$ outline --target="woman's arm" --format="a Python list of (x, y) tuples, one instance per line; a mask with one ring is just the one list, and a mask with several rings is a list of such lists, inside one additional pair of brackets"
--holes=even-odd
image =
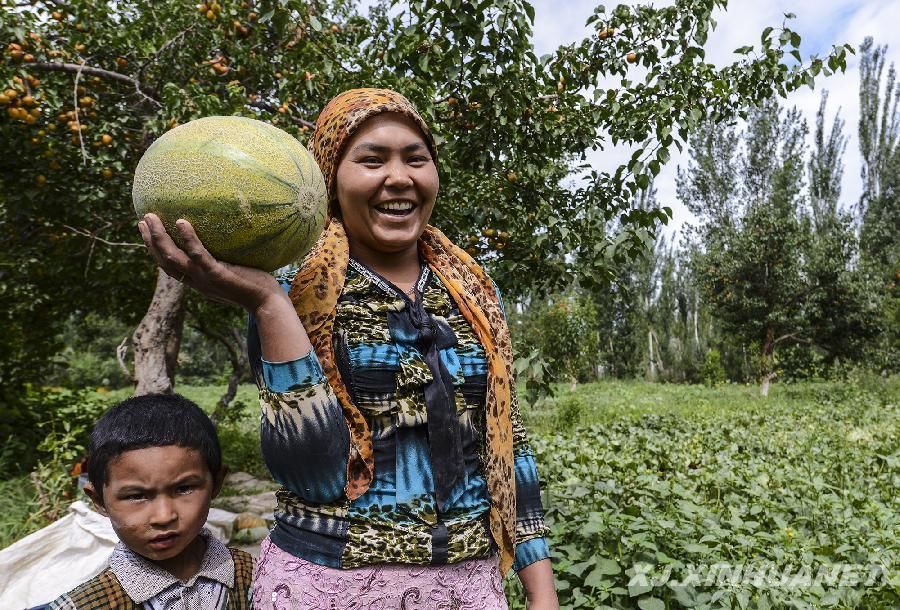
[(551, 563), (550, 559), (543, 559), (527, 566), (519, 571), (518, 575), (526, 591), (527, 605), (527, 610), (559, 610), (559, 603), (557, 597)]
[(266, 360), (272, 362), (285, 362), (295, 360), (303, 357), (310, 353), (312, 346), (305, 330), (287, 293), (279, 287), (278, 292), (267, 301), (262, 303), (256, 310), (250, 312), (254, 317), (260, 342), (262, 357)]

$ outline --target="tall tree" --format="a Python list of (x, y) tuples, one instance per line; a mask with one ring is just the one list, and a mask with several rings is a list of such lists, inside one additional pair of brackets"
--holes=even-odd
[(844, 170), (843, 158), (848, 138), (843, 131), (845, 124), (838, 111), (835, 115), (830, 130), (827, 134), (825, 127), (828, 92), (823, 90), (819, 107), (816, 116), (816, 124), (813, 141), (813, 147), (809, 164), (809, 177), (810, 205), (814, 227), (820, 232), (829, 229), (838, 215), (838, 207)]
[(884, 368), (897, 370), (897, 362), (900, 357), (900, 289), (897, 284), (900, 277), (900, 107), (900, 85), (897, 81), (895, 68), (892, 63), (884, 76), (887, 46), (875, 46), (873, 39), (868, 37), (860, 48), (860, 107), (859, 140), (863, 161), (861, 170), (863, 189), (859, 207), (860, 221), (860, 247), (863, 264), (877, 280), (873, 292), (879, 296), (884, 330), (881, 336), (880, 347), (874, 355)]
[(860, 204), (861, 213), (864, 217), (868, 207), (880, 198), (884, 190), (885, 181), (890, 175), (888, 168), (900, 142), (900, 110), (897, 105), (900, 100), (900, 88), (893, 63), (889, 66), (882, 93), (882, 78), (886, 60), (887, 46), (875, 46), (873, 37), (866, 37), (860, 48), (860, 94), (859, 146), (863, 161), (861, 172), (863, 183), (863, 192)]
[(840, 359), (859, 360), (877, 333), (879, 300), (866, 269), (859, 266), (859, 245), (852, 214), (839, 206), (843, 170), (843, 159), (847, 138), (843, 133), (844, 123), (836, 112), (829, 133), (825, 132), (827, 92), (823, 92), (822, 99), (816, 117), (816, 129), (809, 161), (809, 204), (811, 220), (814, 230), (811, 236), (805, 272), (812, 287), (806, 306), (806, 316), (815, 345), (823, 354), (826, 366)]
[[(786, 345), (801, 345), (829, 365), (840, 358), (857, 360), (876, 330), (872, 300), (866, 290), (865, 275), (857, 268), (858, 250), (850, 216), (840, 210), (839, 203), (844, 138), (840, 118), (836, 118), (830, 133), (825, 134), (825, 101), (820, 105), (813, 151), (807, 161), (805, 146), (806, 125), (797, 109), (785, 111), (772, 101), (753, 113), (743, 134), (727, 127), (718, 139), (715, 126), (702, 129), (707, 146), (692, 150), (690, 167), (679, 175), (679, 194), (702, 222), (694, 232), (702, 251), (693, 258), (692, 269), (711, 311), (726, 332), (755, 353), (762, 394), (767, 395), (770, 381), (778, 375), (777, 350)], [(723, 175), (736, 179), (730, 184), (715, 177)]]

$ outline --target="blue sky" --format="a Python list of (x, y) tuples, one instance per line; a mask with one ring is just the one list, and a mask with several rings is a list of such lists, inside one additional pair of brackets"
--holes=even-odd
[[(784, 13), (793, 12), (798, 16), (791, 21), (791, 27), (802, 36), (801, 51), (805, 58), (812, 54), (824, 55), (836, 43), (849, 43), (857, 47), (867, 35), (873, 35), (877, 44), (889, 45), (888, 62), (900, 62), (900, 0), (730, 0), (727, 11), (715, 14), (718, 25), (706, 44), (708, 61), (721, 65), (734, 60), (733, 50), (743, 45), (758, 43), (759, 35), (766, 26), (780, 27)], [(795, 105), (803, 111), (812, 128), (822, 88), (829, 90), (828, 112), (831, 117), (839, 108), (849, 140), (844, 159), (845, 167), (842, 197), (843, 205), (853, 205), (861, 193), (860, 158), (856, 133), (859, 118), (857, 57), (851, 55), (846, 73), (819, 80), (816, 92), (806, 88), (792, 94), (787, 101), (787, 105)], [(538, 54), (550, 52), (560, 45), (574, 42), (594, 32), (583, 24), (600, 0), (535, 0), (534, 44)], [(675, 213), (673, 229), (691, 220), (690, 213), (676, 200), (675, 179), (677, 165), (686, 166), (687, 155), (675, 155), (656, 180), (660, 204), (672, 206)], [(631, 155), (626, 149), (609, 148), (589, 155), (589, 160), (597, 169), (612, 170)], [(619, 3), (606, 1), (607, 11)], [(638, 4), (632, 0), (622, 0), (627, 4)], [(654, 4), (663, 5), (671, 3), (662, 1)]]

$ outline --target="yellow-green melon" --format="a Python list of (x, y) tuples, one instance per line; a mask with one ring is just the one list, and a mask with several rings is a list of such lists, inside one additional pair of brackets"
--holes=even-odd
[(191, 121), (166, 133), (154, 142), (140, 160), (135, 173), (132, 193), (134, 208), (139, 218), (150, 211), (157, 214), (176, 243), (183, 245), (174, 224), (180, 217), (189, 220), (206, 249), (219, 260), (271, 271), (299, 260), (310, 250), (323, 229), (327, 210), (327, 191), (322, 173), (308, 150), (291, 135), (267, 123), (243, 117), (215, 116)]

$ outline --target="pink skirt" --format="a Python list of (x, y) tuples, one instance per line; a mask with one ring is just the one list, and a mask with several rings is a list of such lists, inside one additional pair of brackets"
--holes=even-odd
[(497, 557), (470, 560), (442, 566), (422, 566), (391, 564), (349, 569), (340, 569), (319, 565), (294, 556), (279, 548), (266, 538), (262, 543), (253, 582), (253, 608), (257, 610), (508, 610)]

